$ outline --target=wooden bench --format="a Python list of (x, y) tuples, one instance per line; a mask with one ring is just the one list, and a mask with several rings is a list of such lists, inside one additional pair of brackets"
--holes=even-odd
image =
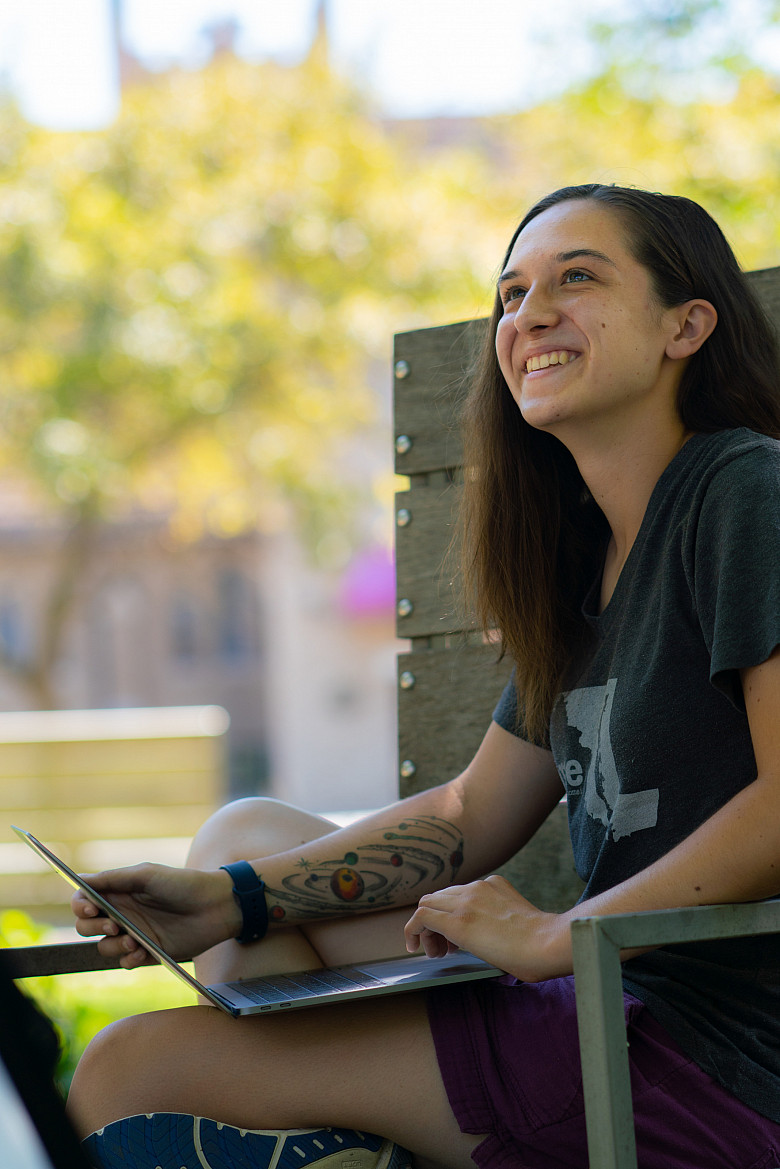
[[(77, 872), (134, 863), (141, 857), (171, 864), (183, 864), (193, 833), (226, 797), (224, 736), (229, 720), (226, 712), (219, 706), (12, 713), (0, 715), (0, 910), (21, 909), (40, 920), (71, 925), (66, 886), (13, 833), (10, 826), (14, 822), (48, 843)], [(15, 976), (104, 968), (94, 943), (67, 944), (2, 951)]]

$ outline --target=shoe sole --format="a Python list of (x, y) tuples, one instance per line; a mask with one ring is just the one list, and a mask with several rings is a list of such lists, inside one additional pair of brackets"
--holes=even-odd
[(112, 1123), (88, 1137), (84, 1143), (85, 1152), (98, 1169), (264, 1169), (398, 1169), (411, 1169), (411, 1158), (407, 1152), (394, 1143), (374, 1135), (340, 1128), (285, 1130), (259, 1130), (243, 1129), (187, 1114), (158, 1113), (129, 1117)]

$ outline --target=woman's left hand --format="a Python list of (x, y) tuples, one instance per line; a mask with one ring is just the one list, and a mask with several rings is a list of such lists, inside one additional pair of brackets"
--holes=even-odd
[(571, 954), (568, 921), (555, 914), (541, 911), (520, 894), (507, 880), (497, 874), (483, 880), (448, 888), (423, 896), (405, 928), (406, 948), (413, 953), (421, 946), (428, 957), (440, 957), (462, 948), (525, 981), (533, 982), (571, 972)]

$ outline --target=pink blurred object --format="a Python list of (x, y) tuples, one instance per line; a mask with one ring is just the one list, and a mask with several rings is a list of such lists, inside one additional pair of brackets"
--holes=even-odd
[(344, 614), (357, 617), (376, 616), (393, 613), (395, 604), (395, 569), (392, 551), (382, 546), (374, 546), (358, 552), (347, 568), (341, 582), (339, 602)]

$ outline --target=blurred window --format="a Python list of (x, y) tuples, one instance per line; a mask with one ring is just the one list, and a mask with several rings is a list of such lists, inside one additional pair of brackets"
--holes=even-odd
[(178, 596), (173, 603), (171, 617), (171, 641), (172, 655), (175, 661), (181, 663), (191, 663), (198, 657), (198, 616), (195, 604), (192, 599), (186, 596)]
[(11, 662), (20, 663), (25, 659), (25, 643), (23, 621), (18, 603), (9, 599), (3, 599), (0, 603), (0, 646), (5, 657)]
[(257, 656), (258, 649), (257, 601), (254, 587), (243, 574), (235, 570), (229, 570), (222, 573), (218, 580), (218, 652), (223, 661), (230, 663), (238, 663)]

